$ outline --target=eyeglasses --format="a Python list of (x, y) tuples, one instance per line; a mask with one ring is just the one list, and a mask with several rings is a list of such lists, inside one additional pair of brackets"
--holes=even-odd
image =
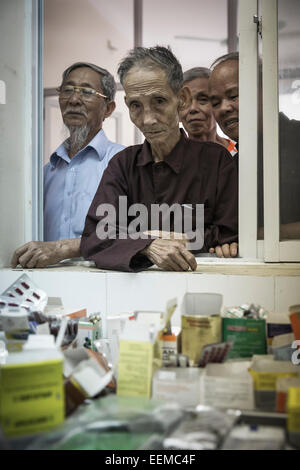
[(88, 101), (92, 100), (95, 95), (108, 99), (108, 97), (104, 95), (92, 88), (88, 87), (75, 86), (71, 85), (65, 85), (67, 86), (57, 87), (56, 89), (60, 94), (61, 99), (66, 99), (70, 98), (73, 94), (75, 92), (79, 92), (80, 96), (84, 101)]

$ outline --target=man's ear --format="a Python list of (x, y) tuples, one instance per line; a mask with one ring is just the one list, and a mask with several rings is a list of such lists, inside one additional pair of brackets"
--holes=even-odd
[(106, 105), (106, 111), (104, 115), (104, 119), (103, 120), (106, 118), (107, 118), (112, 114), (116, 107), (116, 105), (115, 101), (108, 101)]
[(189, 88), (185, 86), (183, 86), (179, 92), (178, 96), (179, 100), (178, 112), (179, 111), (183, 111), (190, 106), (192, 100), (192, 96)]

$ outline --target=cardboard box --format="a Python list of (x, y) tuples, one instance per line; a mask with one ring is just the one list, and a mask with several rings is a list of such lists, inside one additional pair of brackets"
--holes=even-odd
[(277, 381), (279, 378), (290, 377), (299, 377), (300, 373), (299, 367), (294, 365), (290, 362), (286, 361), (281, 361), (269, 359), (259, 359), (259, 357), (253, 361), (250, 371), (254, 381), (255, 400), (256, 408), (265, 410), (266, 411), (275, 411), (276, 407), (276, 391)]
[(177, 403), (183, 407), (196, 407), (200, 402), (200, 378), (203, 373), (203, 369), (187, 367), (187, 368), (176, 367), (174, 368), (164, 368), (156, 371), (153, 377), (152, 394), (152, 398), (170, 403), (171, 402)]
[(6, 363), (0, 366), (0, 422), (6, 437), (14, 437), (39, 433), (48, 430), (64, 421), (65, 415), (65, 402), (63, 382), (63, 361), (62, 354), (54, 348), (47, 350), (30, 350), (12, 354), (7, 357)]
[(168, 333), (171, 329), (171, 318), (177, 306), (177, 299), (174, 298), (167, 301), (164, 313), (158, 312), (137, 312), (134, 320), (127, 321), (120, 337), (117, 390), (117, 394), (121, 396), (133, 396), (150, 398), (152, 391), (152, 379), (155, 371), (162, 366), (162, 352), (159, 339), (163, 333)]
[(278, 336), (285, 334), (288, 334), (292, 332), (292, 326), (289, 318), (288, 313), (269, 312), (267, 316), (267, 339), (268, 351), (272, 353), (272, 347), (273, 339)]
[(93, 350), (97, 350), (94, 344), (97, 340), (101, 338), (101, 321), (94, 323), (90, 322), (88, 318), (80, 318), (78, 325), (78, 331), (75, 340), (78, 348), (84, 347), (88, 347)]
[(222, 295), (211, 293), (186, 293), (184, 296), (181, 309), (181, 325), (182, 329), (181, 334), (181, 352), (189, 357), (190, 365), (197, 366), (204, 346), (208, 344), (221, 342), (222, 336), (222, 321), (220, 314), (222, 303)]
[(274, 355), (275, 360), (292, 361), (292, 356), (293, 352), (292, 345), (295, 338), (293, 333), (288, 333), (290, 334), (284, 334), (277, 336), (276, 335), (273, 339), (272, 346), (272, 351)]
[(299, 449), (300, 449), (300, 387), (291, 387), (288, 392), (288, 403), (287, 405), (288, 413), (287, 427), (289, 439), (290, 443)]
[(255, 354), (266, 354), (266, 322), (262, 319), (257, 320), (248, 318), (223, 318), (223, 341), (229, 341), (234, 343), (228, 355), (228, 359), (233, 358), (250, 358)]
[(201, 378), (200, 389), (201, 404), (215, 407), (254, 410), (254, 400), (253, 381), (251, 375), (248, 370), (251, 365), (251, 361), (239, 361), (237, 362), (229, 362), (222, 364), (209, 364), (207, 365)]
[(299, 387), (300, 389), (300, 376), (299, 378), (293, 377), (283, 377), (285, 378), (281, 378), (277, 379), (276, 386), (276, 412), (282, 413), (286, 413), (287, 411), (287, 402), (288, 392), (290, 388)]
[(84, 348), (74, 349), (70, 348), (64, 351), (64, 366), (63, 371), (65, 379), (66, 407), (66, 413), (68, 417), (86, 398), (92, 397), (102, 392), (107, 387), (111, 390), (115, 390), (115, 383), (112, 372), (109, 368), (104, 358), (100, 353)]
[(126, 325), (120, 337), (119, 358), (118, 369), (117, 394), (121, 396), (133, 396), (150, 398), (152, 389), (152, 378), (156, 368), (161, 367), (161, 353), (158, 342), (158, 331), (151, 327), (149, 328), (134, 321), (129, 321)]
[(294, 305), (289, 307), (289, 312), (290, 312), (289, 316), (293, 331), (294, 335), (296, 340), (300, 340), (300, 305)]

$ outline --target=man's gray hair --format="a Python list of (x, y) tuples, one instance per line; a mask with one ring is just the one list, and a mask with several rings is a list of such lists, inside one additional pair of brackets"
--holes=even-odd
[(125, 77), (132, 67), (137, 66), (141, 66), (150, 68), (155, 67), (164, 70), (169, 84), (172, 90), (176, 93), (182, 88), (183, 82), (183, 74), (181, 65), (172, 52), (170, 47), (156, 46), (151, 48), (137, 47), (131, 50), (125, 58), (119, 63), (118, 73), (122, 86), (124, 83)]
[(62, 79), (62, 84), (64, 83), (68, 75), (74, 70), (78, 68), (85, 67), (90, 68), (99, 73), (101, 77), (101, 84), (102, 90), (104, 95), (108, 97), (109, 100), (114, 100), (115, 95), (116, 91), (116, 84), (114, 78), (107, 70), (96, 65), (91, 63), (83, 62), (76, 62), (70, 66), (63, 72)]
[(195, 67), (188, 70), (183, 73), (183, 83), (188, 82), (198, 78), (209, 78), (211, 73), (210, 69), (209, 69), (205, 67)]
[(219, 65), (223, 63), (231, 60), (235, 60), (238, 61), (239, 59), (239, 52), (233, 52), (228, 54), (227, 54), (220, 57), (215, 60), (212, 64), (210, 68), (211, 72), (212, 71)]

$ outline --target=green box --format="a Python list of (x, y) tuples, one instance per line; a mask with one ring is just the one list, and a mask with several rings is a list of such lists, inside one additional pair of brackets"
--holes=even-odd
[(97, 349), (94, 344), (94, 342), (102, 337), (102, 326), (100, 321), (93, 323), (86, 319), (81, 319), (78, 324), (77, 343), (78, 341), (77, 347), (85, 347), (97, 351)]
[(259, 320), (243, 318), (223, 318), (223, 341), (229, 341), (234, 343), (226, 359), (235, 358), (248, 358), (255, 354), (266, 354), (266, 324), (265, 320), (259, 319)]

